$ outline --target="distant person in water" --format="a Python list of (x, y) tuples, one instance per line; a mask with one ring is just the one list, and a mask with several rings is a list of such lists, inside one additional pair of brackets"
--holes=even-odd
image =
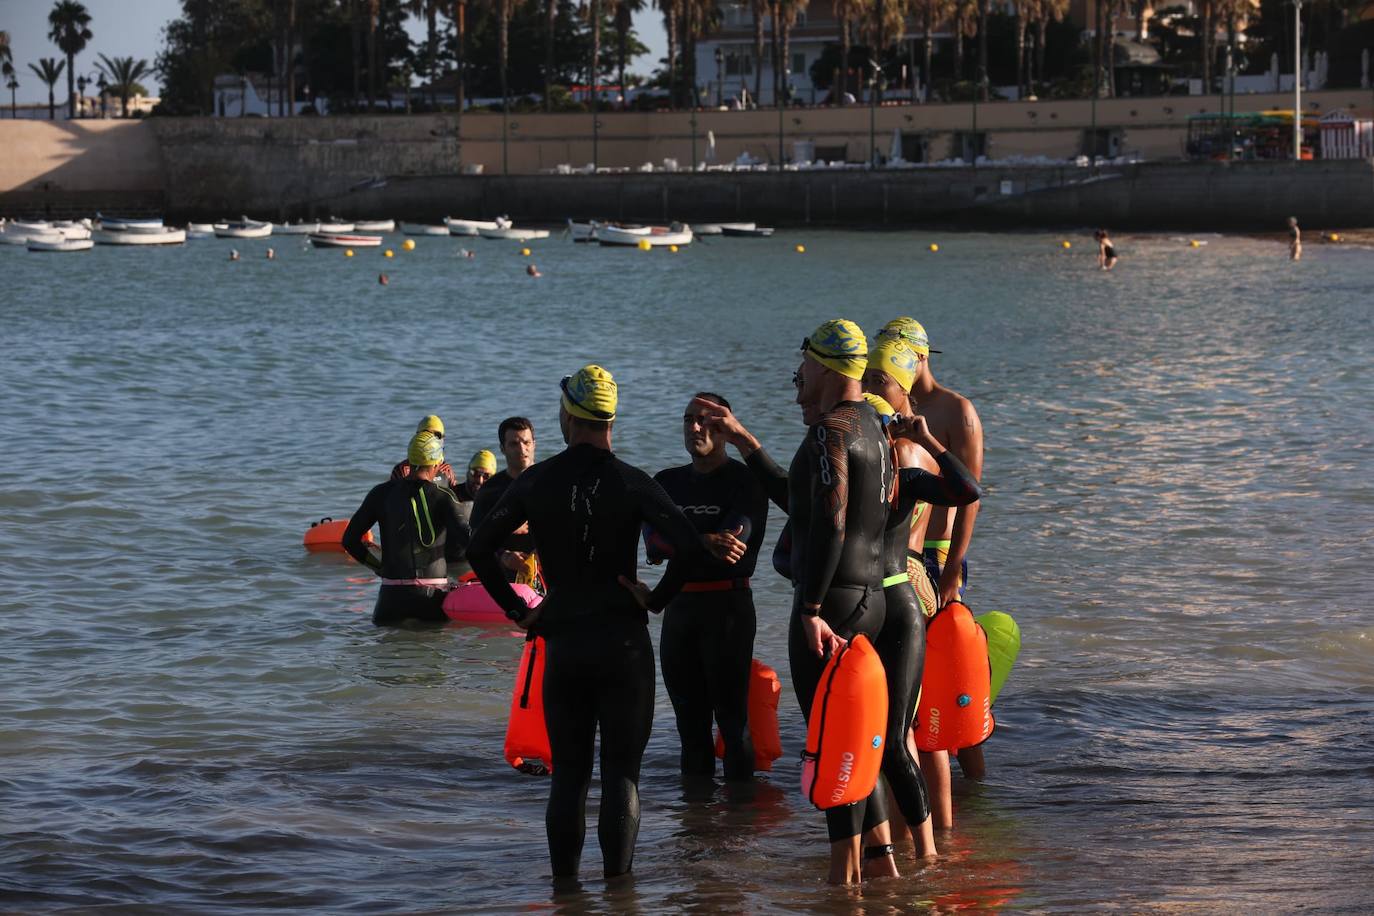
[(229, 261), (236, 261), (240, 260), (240, 253), (235, 249), (231, 249), (229, 256)]
[(275, 259), (275, 253), (274, 249), (269, 247), (266, 252), (266, 259), (271, 260)]
[(533, 278), (537, 278), (542, 277), (542, 273), (538, 270), (537, 266), (532, 263), (527, 266), (526, 271), (527, 275)]
[(1295, 261), (1300, 260), (1302, 253), (1301, 232), (1296, 217), (1288, 217), (1288, 231), (1290, 239), (1289, 246), (1290, 260)]
[(1098, 243), (1098, 265), (1100, 269), (1108, 271), (1112, 270), (1118, 261), (1118, 257), (1106, 229), (1100, 229), (1095, 232), (1094, 236)]

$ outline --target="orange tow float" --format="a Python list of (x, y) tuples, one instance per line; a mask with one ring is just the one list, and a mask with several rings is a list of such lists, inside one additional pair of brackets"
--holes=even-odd
[(548, 775), (552, 770), (550, 745), (544, 713), (543, 688), (546, 650), (544, 638), (535, 636), (526, 641), (516, 675), (504, 748), (505, 760), (518, 771), (534, 775)]
[[(781, 686), (776, 670), (754, 658), (751, 665), (747, 718), (748, 728), (755, 755), (754, 769), (759, 772), (771, 771), (773, 762), (782, 756), (777, 713)], [(715, 756), (720, 759), (724, 758), (725, 749), (723, 737), (717, 729), (715, 748)]]
[(802, 792), (817, 808), (825, 810), (865, 799), (874, 790), (881, 765), (888, 707), (885, 671), (876, 650), (865, 636), (861, 634), (832, 655), (823, 672), (813, 700), (803, 761)]
[[(349, 521), (345, 520), (336, 521), (329, 517), (325, 517), (318, 522), (313, 522), (304, 534), (303, 544), (310, 551), (328, 551), (343, 552), (342, 537)], [(366, 546), (375, 544), (371, 531), (364, 533), (362, 541)]]
[(992, 734), (995, 724), (991, 708), (991, 676), (987, 636), (966, 605), (956, 601), (941, 607), (927, 627), (927, 650), (917, 714), (916, 745), (921, 752), (954, 751), (979, 745)]

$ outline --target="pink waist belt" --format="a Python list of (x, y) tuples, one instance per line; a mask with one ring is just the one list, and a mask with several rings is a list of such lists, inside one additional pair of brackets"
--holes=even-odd
[(449, 584), (448, 578), (426, 578), (404, 579), (390, 579), (382, 578), (380, 584), (388, 586), (414, 586), (438, 588), (446, 588)]

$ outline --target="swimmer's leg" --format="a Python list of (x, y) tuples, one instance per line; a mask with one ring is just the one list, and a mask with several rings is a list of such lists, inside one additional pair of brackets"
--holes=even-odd
[(982, 781), (986, 776), (986, 768), (982, 745), (960, 749), (957, 753), (957, 757), (963, 776), (968, 779)]
[(704, 609), (693, 595), (680, 595), (671, 602), (665, 611), (660, 638), (660, 656), (664, 683), (673, 707), (681, 745), (680, 767), (683, 777), (713, 777), (715, 768), (714, 741), (712, 730), (712, 711), (709, 693), (702, 669), (702, 623), (697, 612)]
[(944, 751), (918, 752), (918, 760), (928, 788), (931, 800), (933, 827), (940, 829), (947, 829), (953, 826), (951, 781), (948, 752)]
[(546, 818), (546, 828), (553, 876), (557, 878), (577, 875), (585, 835), (585, 805), (593, 768), (597, 705), (593, 682), (584, 675), (587, 660), (581, 657), (586, 650), (576, 634), (546, 638), (547, 653), (543, 695), (553, 768)]
[(726, 780), (739, 781), (752, 778), (755, 764), (753, 747), (747, 724), (750, 677), (756, 625), (756, 618), (751, 591), (737, 591), (720, 596), (709, 627), (703, 632), (705, 643), (702, 647), (705, 679), (725, 747), (724, 772)]
[(601, 736), (601, 774), (602, 794), (598, 827), (598, 837), (603, 856), (605, 877), (627, 874), (631, 869), (640, 823), (639, 781), (643, 755), (652, 729), (655, 685), (655, 669), (652, 645), (646, 625), (629, 620), (622, 631), (603, 635), (608, 650), (599, 665), (598, 705)]

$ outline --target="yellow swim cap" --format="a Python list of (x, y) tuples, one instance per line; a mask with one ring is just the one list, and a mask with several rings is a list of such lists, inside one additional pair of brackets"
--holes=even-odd
[(880, 417), (889, 418), (896, 415), (896, 411), (888, 401), (880, 396), (868, 392), (864, 392), (862, 397), (876, 410)]
[(414, 467), (427, 467), (442, 464), (444, 460), (442, 441), (430, 430), (421, 430), (412, 437), (407, 450), (407, 460)]
[(867, 368), (879, 370), (891, 376), (903, 390), (909, 393), (919, 370), (919, 360), (915, 351), (903, 338), (879, 335), (875, 346), (869, 354)]
[(609, 421), (615, 418), (618, 399), (617, 384), (609, 371), (595, 364), (585, 366), (572, 376), (566, 377), (561, 382), (563, 406), (571, 416), (596, 421)]
[(468, 466), (468, 470), (485, 470), (491, 474), (495, 474), (497, 469), (497, 463), (494, 454), (488, 450), (480, 450), (473, 455)]
[(917, 353), (923, 356), (942, 351), (930, 349), (927, 333), (921, 323), (910, 317), (900, 317), (887, 323), (879, 333), (879, 337), (895, 337), (903, 340)]
[(855, 322), (845, 319), (833, 319), (822, 324), (803, 342), (802, 349), (806, 355), (822, 365), (847, 377), (857, 380), (861, 378), (867, 364), (867, 341), (863, 332)]
[(417, 426), (416, 431), (421, 432), (427, 431), (435, 433), (438, 437), (442, 438), (445, 433), (444, 426), (440, 418), (436, 415), (428, 415), (423, 418)]

